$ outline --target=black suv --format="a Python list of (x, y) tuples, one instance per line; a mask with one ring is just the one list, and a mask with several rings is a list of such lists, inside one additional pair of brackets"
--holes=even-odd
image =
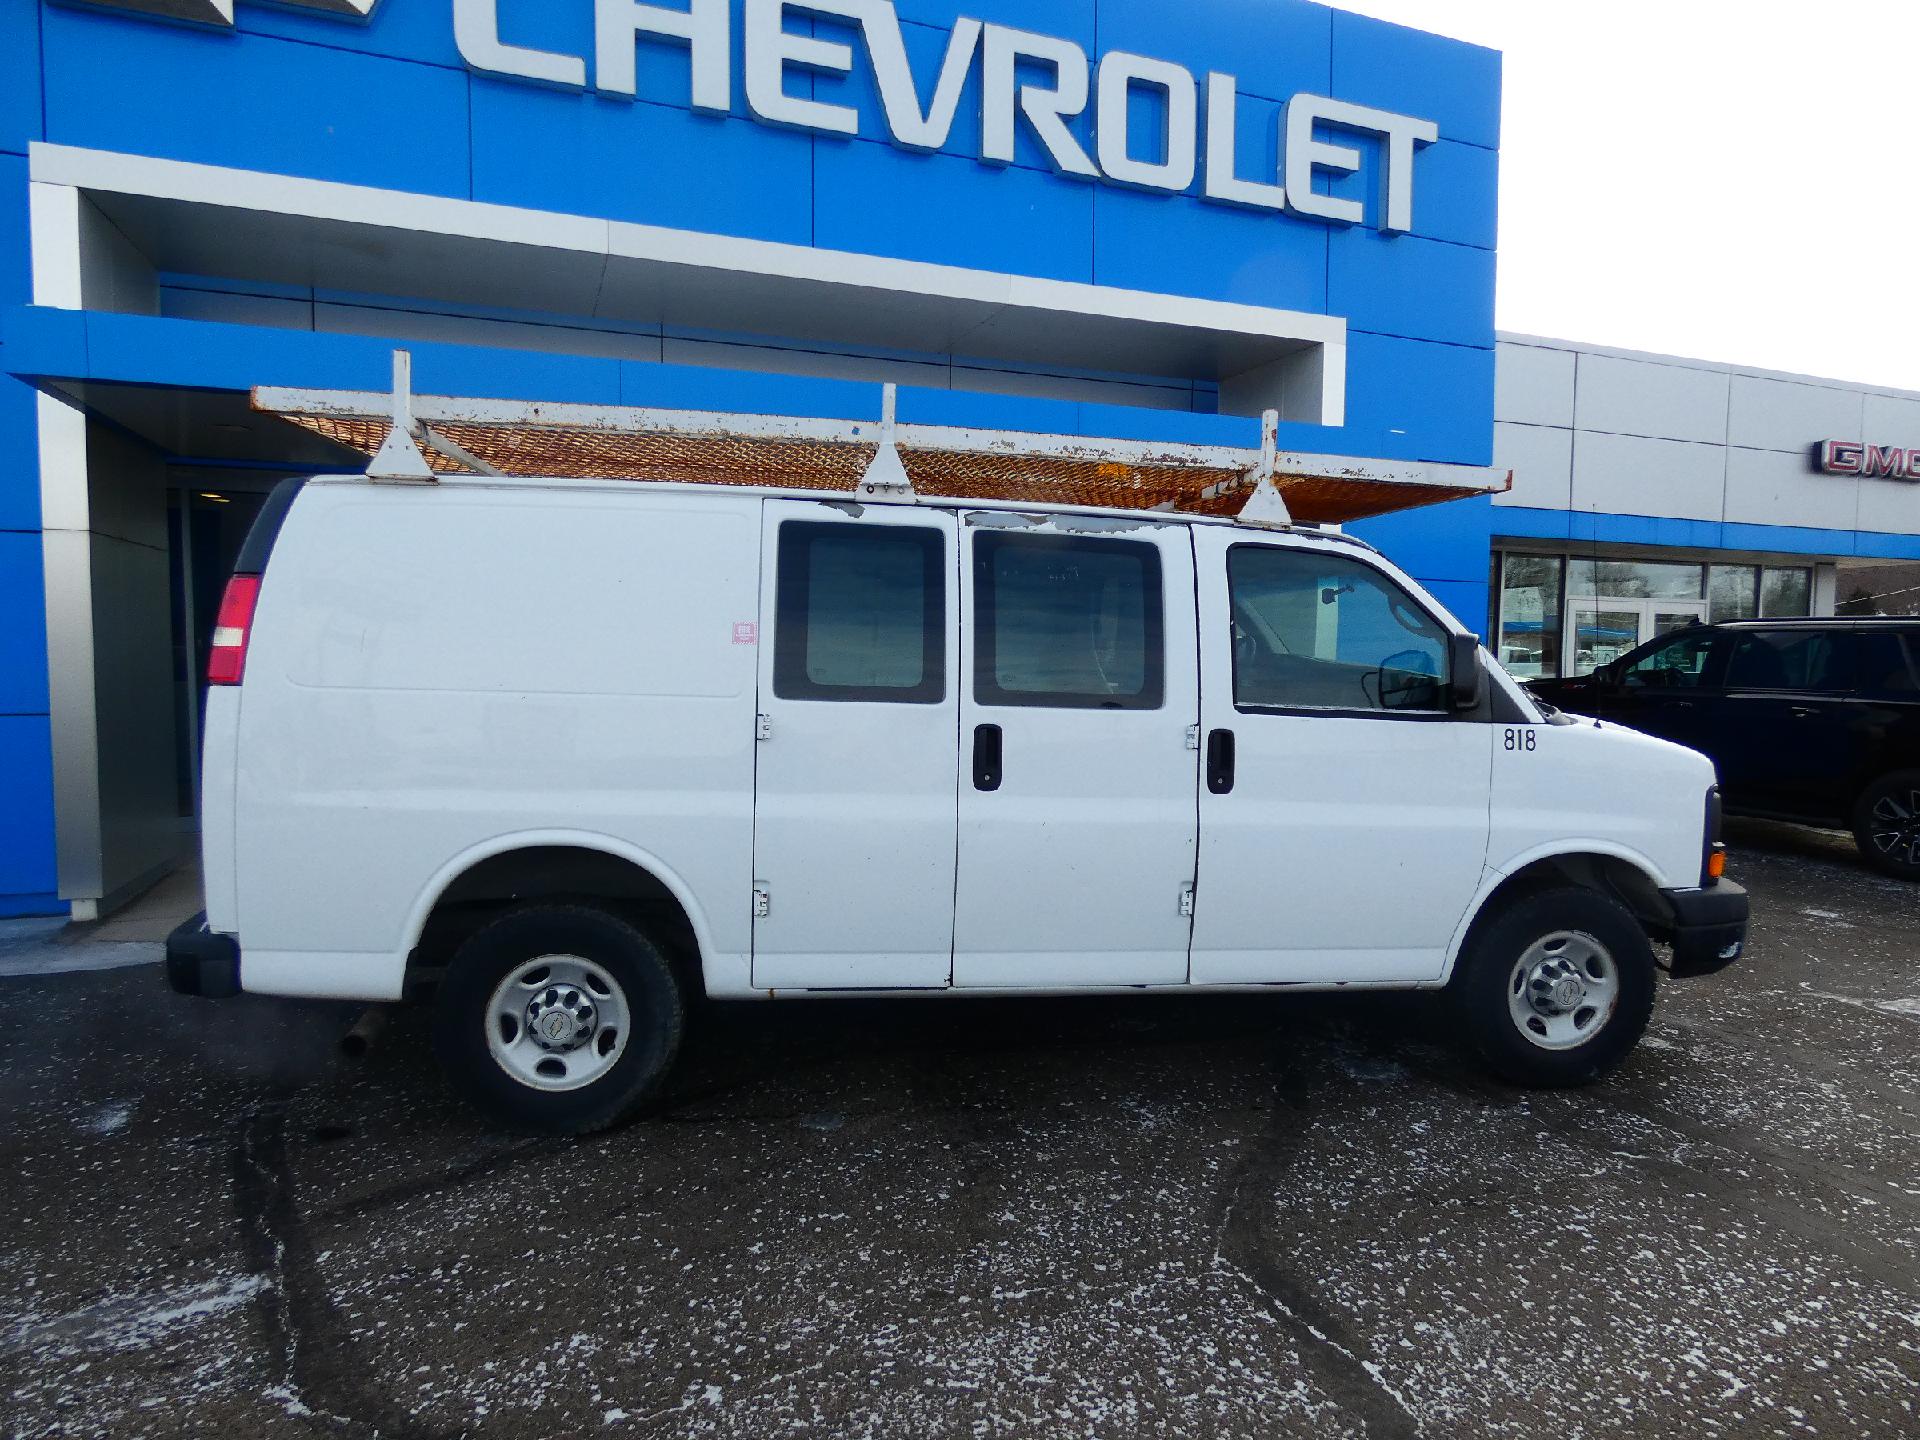
[(1865, 858), (1888, 874), (1920, 881), (1920, 619), (1823, 619), (1747, 621), (1693, 626), (1657, 638), (1583, 678), (1535, 682), (1528, 688), (1543, 701), (1572, 712), (1616, 722), (1694, 748), (1715, 760), (1728, 811), (1851, 829)]

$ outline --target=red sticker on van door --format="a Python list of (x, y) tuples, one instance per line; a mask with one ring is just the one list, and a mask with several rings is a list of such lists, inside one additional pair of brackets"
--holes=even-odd
[(756, 622), (738, 622), (733, 625), (732, 637), (734, 645), (757, 645), (758, 635), (758, 627)]

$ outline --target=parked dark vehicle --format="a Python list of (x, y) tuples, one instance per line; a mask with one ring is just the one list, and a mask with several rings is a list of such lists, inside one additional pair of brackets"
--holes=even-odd
[(1585, 677), (1531, 683), (1536, 696), (1567, 711), (1615, 722), (1695, 748), (1716, 761), (1727, 811), (1851, 829), (1865, 858), (1886, 873), (1920, 882), (1920, 619), (1843, 619), (1821, 618), (1696, 625), (1657, 638)]

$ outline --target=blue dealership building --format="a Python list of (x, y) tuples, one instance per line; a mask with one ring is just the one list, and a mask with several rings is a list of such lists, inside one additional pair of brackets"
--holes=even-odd
[[(1493, 325), (1501, 63), (1495, 52), (1297, 0), (488, 0), (12, 0), (0, 64), (0, 914), (101, 914), (192, 853), (199, 673), (218, 589), (260, 496), (282, 475), (344, 466), (352, 458), (248, 405), (253, 386), (382, 390), (402, 344), (423, 393), (869, 419), (894, 382), (902, 422), (1255, 448), (1263, 411), (1279, 410), (1285, 451), (1514, 468), (1515, 490), (1355, 525), (1521, 667), (1551, 668), (1626, 622), (1620, 600), (1695, 584), (1701, 610), (1834, 604), (1843, 563), (1915, 559), (1919, 486), (1892, 477), (1808, 475), (1803, 440), (1920, 445), (1920, 398), (1664, 361), (1496, 336)], [(1803, 418), (1754, 392), (1754, 446), (1735, 425), (1745, 386), (1820, 389)], [(1680, 465), (1685, 485), (1615, 483), (1649, 465)], [(1777, 524), (1743, 500), (1764, 492), (1793, 513)], [(1630, 612), (1636, 626), (1670, 621), (1650, 603)], [(1774, 460), (1734, 474), (1748, 448)]]

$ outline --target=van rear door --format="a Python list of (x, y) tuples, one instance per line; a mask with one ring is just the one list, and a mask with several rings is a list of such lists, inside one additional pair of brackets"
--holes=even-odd
[(753, 985), (759, 989), (942, 988), (949, 984), (952, 946), (958, 744), (958, 586), (953, 513), (927, 508), (768, 500), (765, 504), (759, 636), (760, 660), (760, 725), (755, 796)]
[(957, 988), (1181, 984), (1187, 980), (1197, 825), (1197, 756), (1188, 735), (1199, 719), (1192, 548), (1187, 526), (1065, 516), (1046, 520), (977, 511), (962, 520), (962, 580), (967, 658), (960, 711), (962, 756), (954, 976)]

